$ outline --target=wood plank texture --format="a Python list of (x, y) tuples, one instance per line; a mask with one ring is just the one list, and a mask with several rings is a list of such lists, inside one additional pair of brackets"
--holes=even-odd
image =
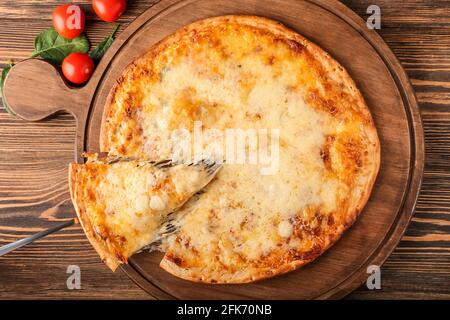
[[(382, 11), (382, 28), (379, 32), (399, 58), (411, 78), (419, 100), (424, 123), (426, 146), (426, 166), (423, 186), (413, 220), (401, 243), (382, 268), (382, 290), (370, 291), (362, 287), (349, 296), (350, 299), (403, 298), (450, 298), (450, 1), (405, 0), (399, 1), (352, 0), (343, 2), (363, 17), (367, 17), (366, 8), (373, 3), (379, 5)], [(0, 110), (0, 246), (51, 226), (55, 221), (71, 217), (70, 210), (58, 217), (42, 214), (45, 210), (68, 197), (66, 179), (67, 165), (73, 158), (73, 144), (75, 133), (75, 122), (68, 114), (61, 114), (46, 122), (30, 123), (15, 118)], [(80, 227), (75, 226), (0, 258), (0, 298), (103, 298), (148, 299), (152, 298), (119, 271), (113, 274), (104, 266), (88, 243)], [(43, 29), (50, 26), (50, 14), (55, 5), (65, 1), (7, 0), (0, 3), (0, 68), (10, 60), (19, 60), (30, 56), (34, 37)], [(96, 20), (86, 0), (74, 2), (87, 5), (88, 35), (94, 45), (110, 31), (111, 25)], [(72, 264), (80, 265), (82, 272), (82, 290), (68, 290), (66, 286), (66, 267)], [(138, 15), (157, 1), (130, 1), (130, 8), (121, 19), (122, 29)]]
[(413, 220), (399, 245), (382, 268), (382, 290), (372, 291), (362, 288), (354, 292), (349, 298), (367, 298), (372, 299), (381, 298), (450, 299), (450, 293), (450, 79), (450, 1), (433, 1), (419, 0), (397, 1), (353, 1), (343, 1), (363, 18), (367, 18), (366, 9), (370, 4), (376, 4), (381, 8), (382, 18), (382, 27), (379, 32), (397, 56), (410, 77), (419, 101), (424, 126), (426, 155), (424, 180)]

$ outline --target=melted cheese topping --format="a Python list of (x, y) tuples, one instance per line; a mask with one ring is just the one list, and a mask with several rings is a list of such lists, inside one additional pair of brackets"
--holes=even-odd
[(84, 165), (75, 165), (76, 177), (75, 185), (77, 206), (85, 212), (99, 241), (105, 241), (109, 246), (109, 250), (115, 253), (121, 262), (126, 262), (127, 258), (135, 252), (159, 239), (162, 225), (169, 214), (173, 212), (183, 204), (211, 180), (215, 172), (206, 170), (202, 164), (194, 165), (179, 165), (165, 169), (158, 169), (147, 162), (139, 161), (128, 161), (111, 164), (95, 163), (88, 163)]
[(243, 282), (276, 274), (284, 266), (296, 261), (308, 262), (321, 253), (351, 222), (361, 208), (357, 207), (368, 185), (372, 183), (379, 159), (377, 133), (367, 131), (373, 124), (369, 113), (359, 93), (345, 71), (322, 51), (301, 37), (267, 20), (257, 23), (252, 18), (238, 17), (206, 21), (191, 26), (168, 38), (127, 69), (115, 88), (103, 127), (103, 149), (113, 154), (161, 159), (170, 156), (173, 146), (170, 136), (173, 129), (187, 128), (192, 133), (195, 121), (201, 121), (204, 129), (280, 129), (279, 170), (275, 175), (260, 175), (261, 164), (226, 165), (201, 197), (191, 200), (180, 212), (182, 229), (165, 243), (167, 269), (182, 277), (209, 282)]

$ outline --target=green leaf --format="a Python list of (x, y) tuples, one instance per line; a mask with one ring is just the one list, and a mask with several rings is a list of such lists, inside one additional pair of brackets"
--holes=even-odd
[(66, 39), (58, 34), (54, 28), (50, 28), (41, 32), (36, 38), (34, 46), (35, 50), (32, 55), (32, 57), (37, 57), (39, 56), (46, 60), (55, 64), (61, 64), (65, 57), (72, 53), (77, 52), (87, 53), (89, 50), (89, 42), (85, 35), (82, 35), (74, 39)]
[(114, 40), (115, 36), (116, 33), (120, 25), (115, 25), (114, 29), (110, 35), (104, 39), (94, 48), (90, 54), (90, 56), (93, 60), (97, 64), (112, 44)]
[(0, 84), (0, 88), (2, 95), (2, 101), (4, 109), (10, 114), (12, 115), (16, 115), (15, 114), (9, 107), (4, 98), (4, 91), (3, 93), (4, 84), (6, 77), (11, 69), (14, 65), (13, 63), (9, 63), (7, 67), (4, 68), (1, 75)]
[(3, 70), (1, 76), (0, 85), (0, 89), (3, 89), (4, 83), (6, 79), (6, 77), (9, 72), (13, 66), (12, 62), (11, 64), (10, 62)]

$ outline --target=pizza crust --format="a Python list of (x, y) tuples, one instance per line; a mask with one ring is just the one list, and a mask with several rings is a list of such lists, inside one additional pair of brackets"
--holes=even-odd
[[(313, 261), (326, 251), (335, 243), (336, 243), (343, 234), (348, 228), (342, 227), (340, 231), (337, 232), (332, 236), (327, 239), (325, 244), (321, 251), (308, 259), (304, 260), (289, 261), (276, 268), (247, 268), (238, 273), (231, 274), (219, 273), (207, 275), (192, 269), (182, 268), (168, 258), (166, 254), (161, 261), (159, 266), (166, 271), (182, 279), (194, 282), (214, 284), (240, 284), (258, 281), (274, 277), (296, 270)], [(348, 227), (350, 227), (359, 215), (356, 211), (351, 217), (353, 221), (349, 223)]]

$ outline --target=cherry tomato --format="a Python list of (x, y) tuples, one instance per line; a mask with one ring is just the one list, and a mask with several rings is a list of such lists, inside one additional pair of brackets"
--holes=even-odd
[(82, 53), (72, 53), (63, 60), (62, 67), (62, 71), (67, 80), (75, 84), (83, 84), (89, 80), (94, 70), (94, 63), (88, 54)]
[(123, 13), (126, 9), (126, 0), (93, 0), (92, 2), (93, 8), (98, 17), (103, 20), (109, 22), (113, 22), (117, 20)]
[(68, 4), (59, 6), (53, 11), (52, 18), (54, 27), (57, 32), (63, 37), (69, 39), (73, 39), (77, 37), (84, 31), (85, 25), (85, 15), (83, 11), (80, 6), (73, 4)]

